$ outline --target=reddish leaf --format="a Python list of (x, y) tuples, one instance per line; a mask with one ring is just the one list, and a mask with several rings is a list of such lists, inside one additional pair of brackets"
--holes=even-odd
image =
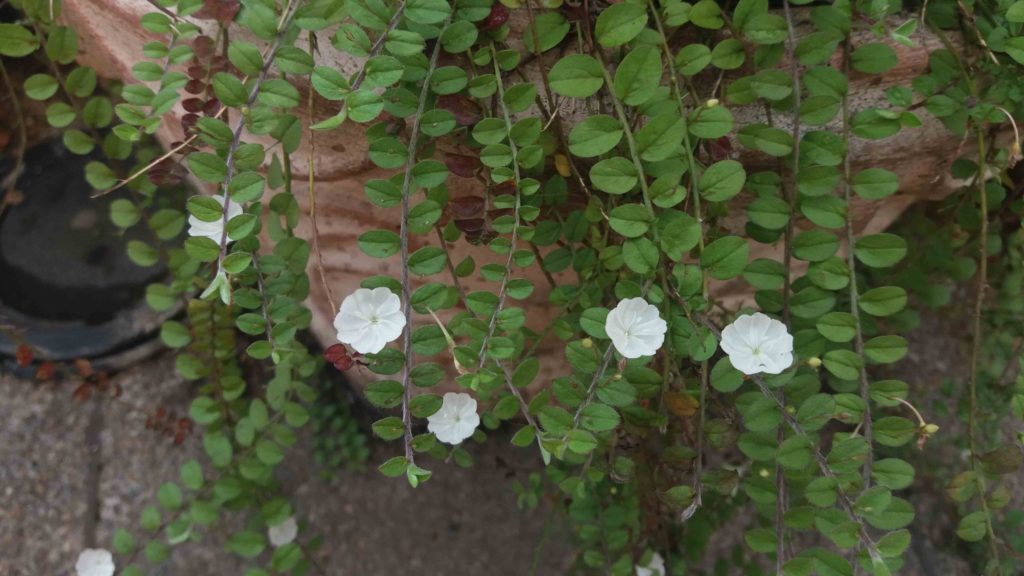
[(470, 126), (479, 122), (482, 117), (482, 110), (479, 104), (473, 100), (463, 95), (456, 94), (450, 95), (439, 96), (436, 102), (438, 108), (444, 109), (452, 113), (455, 117), (457, 124), (463, 126)]
[(448, 201), (448, 209), (453, 218), (457, 220), (478, 219), (482, 216), (485, 206), (485, 199), (481, 196), (462, 196), (464, 197), (453, 198)]
[(206, 83), (199, 79), (190, 79), (186, 84), (184, 89), (187, 93), (196, 95), (201, 94), (206, 90)]
[(198, 113), (202, 111), (205, 103), (202, 99), (196, 98), (187, 98), (182, 101), (182, 106), (187, 112), (194, 113)]
[(202, 8), (193, 14), (194, 18), (206, 20), (216, 20), (223, 24), (230, 23), (235, 17), (239, 11), (241, 3), (237, 0), (204, 0)]
[(181, 120), (181, 125), (184, 132), (190, 132), (194, 128), (200, 117), (196, 114), (185, 114)]
[(708, 142), (707, 141), (707, 146), (709, 153), (714, 160), (717, 161), (724, 159), (730, 156), (733, 149), (731, 141), (728, 137), (722, 137)]
[(203, 112), (208, 116), (215, 116), (219, 112), (221, 108), (221, 103), (217, 100), (211, 97), (205, 104), (203, 108)]
[(447, 153), (445, 156), (445, 163), (451, 173), (464, 178), (473, 178), (482, 169), (483, 165), (477, 156)]
[(209, 36), (201, 35), (192, 40), (192, 45), (196, 58), (201, 61), (207, 59), (214, 54), (216, 46), (214, 39)]

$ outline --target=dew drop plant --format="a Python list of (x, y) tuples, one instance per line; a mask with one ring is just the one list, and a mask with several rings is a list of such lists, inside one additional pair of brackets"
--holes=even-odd
[[(119, 529), (112, 544), (120, 575), (139, 575), (229, 517), (242, 517), (226, 548), (250, 561), (249, 575), (317, 572), (315, 527), (285, 546), (270, 547), (265, 528), (296, 514), (273, 474), (310, 420), (322, 359), (295, 337), (310, 326), (309, 285), (325, 280), (319, 252), (335, 248), (296, 233), (301, 214), (292, 156), (319, 135), (353, 123), (364, 127), (369, 162), (395, 175), (365, 183), (368, 201), (393, 213), (395, 227), (360, 231), (358, 246), (366, 258), (400, 259), (401, 276), (364, 278), (364, 288), (387, 287), (400, 296), (408, 328), (395, 345), (357, 359), (379, 377), (364, 389), (369, 402), (397, 413), (374, 422), (373, 432), (396, 447), (379, 472), (416, 486), (445, 471), (445, 461), (471, 466), (472, 448), (442, 446), (421, 424), (442, 405), (440, 388), (468, 391), (480, 401), (482, 423), (474, 442), (511, 427), (511, 443), (535, 454), (544, 471), (516, 490), (524, 507), (554, 495), (574, 528), (577, 573), (629, 575), (659, 554), (672, 574), (700, 573), (709, 543), (738, 528), (742, 509), (754, 511), (727, 573), (805, 575), (898, 574), (916, 516), (907, 496), (915, 482), (913, 447), (940, 433), (919, 400), (929, 384), (880, 377), (907, 354), (906, 326), (917, 302), (943, 304), (934, 277), (973, 280), (970, 376), (953, 387), (967, 431), (952, 441), (969, 453), (950, 479), (960, 538), (974, 545), (974, 573), (1013, 575), (1022, 544), (1005, 533), (1006, 479), (1021, 468), (1021, 439), (1007, 437), (988, 414), (998, 404), (1000, 419), (1024, 417), (1022, 378), (998, 390), (985, 370), (986, 338), (1013, 330), (988, 310), (1020, 315), (1022, 198), (1009, 173), (1021, 153), (1014, 123), (1024, 100), (1024, 0), (931, 0), (919, 6), (876, 0), (805, 1), (551, 0), (158, 0), (138, 24), (151, 37), (125, 85), (99, 81), (95, 70), (77, 65), (78, 35), (61, 21), (61, 1), (12, 0), (22, 19), (0, 25), (4, 77), (15, 104), (24, 97), (46, 103), (46, 117), (75, 155), (102, 151), (85, 174), (99, 194), (118, 193), (110, 216), (119, 227), (145, 227), (151, 240), (129, 242), (129, 255), (139, 266), (167, 263), (169, 281), (148, 286), (145, 298), (158, 311), (183, 306), (185, 315), (162, 325), (162, 340), (177, 353), (177, 373), (199, 386), (189, 414), (201, 427), (205, 462), (190, 461), (158, 491), (136, 526)], [(885, 204), (902, 186), (897, 173), (861, 163), (851, 153), (936, 120), (963, 145), (946, 164), (962, 185), (947, 201), (957, 221), (921, 239), (886, 232), (860, 233), (855, 217)], [(719, 349), (720, 330), (741, 311), (715, 296), (726, 283), (751, 295), (746, 306), (781, 318), (795, 338), (794, 364), (780, 375), (743, 376)], [(638, 296), (657, 306), (669, 330), (657, 355), (627, 361), (615, 353), (603, 325), (617, 301)], [(184, 202), (167, 189), (188, 177), (245, 208), (232, 218), (206, 193)], [(5, 67), (24, 56), (44, 63), (45, 70), (13, 87)], [(226, 224), (221, 239), (183, 236), (188, 217)], [(908, 49), (927, 52), (927, 71), (916, 78), (896, 75)], [(182, 139), (159, 151), (152, 138), (163, 122), (177, 122)], [(478, 196), (451, 198), (446, 182), (478, 176)], [(489, 264), (451, 260), (450, 247), (469, 242)], [(306, 153), (310, 212), (316, 231), (315, 155)], [(321, 58), (327, 44), (360, 66), (342, 71)], [(548, 318), (529, 318), (529, 298), (544, 298), (558, 310)], [(856, 92), (877, 81), (889, 86), (875, 102)], [(556, 359), (539, 357), (540, 343), (558, 342)], [(488, 288), (469, 292), (465, 278), (480, 276)], [(548, 283), (538, 286), (524, 276), (538, 267)], [(1018, 365), (1020, 345), (1000, 362)]]

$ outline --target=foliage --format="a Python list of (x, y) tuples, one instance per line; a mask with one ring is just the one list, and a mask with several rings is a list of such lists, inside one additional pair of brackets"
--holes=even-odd
[[(394, 212), (400, 230), (364, 230), (357, 243), (368, 258), (400, 258), (402, 277), (369, 277), (363, 287), (387, 286), (401, 296), (408, 327), (398, 346), (357, 359), (383, 378), (367, 386), (366, 399), (383, 409), (402, 408), (372, 425), (375, 435), (402, 445), (379, 469), (416, 487), (446, 458), (469, 466), (469, 450), (445, 447), (413, 425), (442, 405), (436, 388), (451, 374), (485, 406), (477, 441), (511, 424), (513, 444), (540, 453), (546, 471), (517, 490), (525, 507), (552, 491), (563, 500), (579, 546), (578, 571), (625, 575), (656, 551), (666, 556), (671, 574), (693, 573), (714, 534), (746, 506), (757, 513), (743, 538), (752, 553), (735, 554), (733, 569), (745, 573), (887, 575), (900, 571), (916, 513), (905, 495), (916, 476), (907, 448), (941, 432), (922, 413), (911, 384), (874, 375), (907, 355), (908, 290), (921, 305), (946, 303), (951, 293), (935, 278), (976, 279), (971, 378), (962, 384), (968, 460), (949, 488), (962, 509), (958, 536), (979, 543), (977, 569), (992, 574), (1012, 573), (998, 511), (1007, 501), (1002, 479), (1020, 468), (1020, 442), (996, 430), (1004, 415), (979, 411), (979, 402), (1022, 418), (1021, 376), (1010, 389), (981, 372), (986, 338), (1018, 343), (1021, 286), (1020, 197), (1006, 188), (1020, 145), (997, 146), (1021, 110), (1024, 2), (931, 0), (913, 15), (888, 2), (843, 0), (809, 8), (810, 28), (795, 34), (793, 0), (770, 10), (767, 0), (630, 1), (611, 4), (472, 0), (163, 1), (139, 25), (155, 36), (132, 71), (137, 82), (98, 93), (95, 71), (75, 65), (76, 31), (57, 24), (60, 2), (19, 0), (23, 22), (0, 25), (0, 51), (6, 58), (41, 54), (53, 70), (25, 81), (27, 97), (48, 102), (47, 117), (74, 154), (101, 148), (110, 162), (90, 164), (87, 176), (100, 193), (124, 190), (110, 215), (119, 226), (151, 229), (154, 241), (128, 246), (137, 264), (169, 263), (170, 282), (149, 286), (146, 299), (159, 310), (187, 301), (187, 319), (165, 323), (162, 334), (183, 377), (201, 383), (189, 415), (202, 427), (207, 463), (189, 462), (143, 514), (136, 532), (120, 531), (113, 542), (123, 574), (141, 574), (140, 557), (155, 565), (231, 511), (245, 511), (245, 526), (230, 537), (227, 548), (253, 562), (249, 574), (310, 571), (309, 548), (297, 542), (270, 550), (263, 529), (292, 514), (273, 473), (310, 419), (320, 360), (295, 338), (310, 325), (311, 240), (298, 236), (291, 157), (303, 140), (350, 123), (364, 124), (370, 162), (395, 176), (366, 182), (367, 199)], [(855, 233), (852, 207), (882, 203), (901, 188), (897, 174), (879, 167), (851, 168), (851, 146), (918, 129), (926, 115), (937, 118), (977, 156), (957, 159), (949, 171), (967, 185), (947, 201), (955, 221), (941, 227), (930, 221), (919, 238)], [(717, 349), (721, 326), (741, 311), (716, 307), (713, 288), (723, 282), (747, 285), (759, 309), (782, 318), (795, 338), (795, 363), (781, 375), (743, 377)], [(603, 326), (616, 301), (634, 296), (655, 304), (670, 328), (656, 357), (618, 359)], [(856, 77), (885, 75), (900, 63), (896, 45), (916, 46), (925, 31), (944, 45), (930, 50), (928, 73), (886, 90), (887, 102), (865, 107), (850, 90)], [(209, 196), (193, 196), (183, 210), (159, 190), (187, 175), (212, 185), (246, 210), (231, 219)], [(180, 102), (187, 138), (159, 157), (142, 146)], [(543, 289), (560, 312), (539, 331), (528, 328), (524, 300)], [(540, 341), (561, 341), (565, 357), (551, 383), (538, 381)], [(352, 77), (319, 61), (318, 45), (325, 42), (364, 64)], [(463, 241), (496, 254), (500, 264), (450, 261), (448, 246)], [(486, 188), (476, 198), (450, 198), (447, 180), (481, 174)], [(221, 239), (181, 235), (188, 216), (226, 224)], [(341, 103), (331, 118), (312, 117), (314, 97)], [(750, 259), (751, 245), (778, 245), (781, 257)], [(479, 273), (492, 288), (467, 293), (459, 280)], [(773, 169), (747, 166), (730, 152), (735, 144), (747, 159), (757, 152)], [(523, 273), (535, 266), (552, 282), (539, 289)], [(243, 364), (267, 366), (264, 380), (243, 377)], [(528, 21), (522, 38), (511, 37), (509, 19)], [(1010, 345), (1000, 364), (1019, 363), (1020, 347)], [(568, 103), (591, 112), (574, 119), (562, 109)], [(745, 215), (742, 232), (728, 224)]]

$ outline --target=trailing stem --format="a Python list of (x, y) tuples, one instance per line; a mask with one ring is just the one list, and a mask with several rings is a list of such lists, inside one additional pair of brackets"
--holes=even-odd
[[(402, 302), (405, 325), (402, 336), (404, 360), (404, 367), (402, 381), (403, 394), (402, 399), (402, 417), (404, 428), (404, 443), (405, 457), (409, 465), (415, 465), (414, 452), (412, 445), (412, 426), (410, 405), (411, 393), (411, 374), (413, 367), (412, 332), (412, 311), (409, 275), (409, 216), (413, 169), (415, 165), (420, 131), (420, 123), (430, 92), (429, 82), (424, 79), (419, 97), (418, 108), (413, 120), (408, 146), (408, 153), (401, 192), (401, 213), (400, 236), (401, 271)], [(435, 45), (430, 61), (427, 76), (431, 74), (436, 67), (442, 45), (438, 41)], [(447, 20), (442, 28), (447, 28)]]
[(987, 500), (987, 487), (982, 470), (978, 468), (979, 455), (977, 447), (977, 422), (979, 418), (977, 397), (978, 379), (978, 366), (983, 335), (982, 316), (988, 279), (987, 252), (988, 228), (988, 208), (986, 188), (986, 144), (983, 130), (980, 126), (977, 130), (978, 163), (976, 180), (980, 217), (980, 226), (978, 242), (978, 270), (975, 299), (972, 315), (972, 339), (970, 359), (969, 390), (968, 439), (970, 457), (970, 466), (977, 488), (982, 510), (985, 516), (986, 532), (992, 561), (995, 567), (995, 574), (1002, 575), (1002, 570), (997, 539), (995, 534), (990, 510)]
[(509, 252), (504, 267), (504, 271), (499, 289), (497, 306), (490, 319), (487, 332), (483, 339), (479, 354), (478, 370), (482, 368), (487, 358), (487, 346), (495, 331), (498, 317), (503, 309), (507, 294), (507, 289), (518, 239), (521, 198), (521, 178), (518, 160), (518, 148), (511, 136), (512, 126), (512, 121), (504, 101), (504, 87), (500, 68), (498, 62), (496, 50), (492, 42), (490, 48), (497, 88), (497, 100), (502, 113), (508, 138), (515, 185), (513, 212), (513, 226), (510, 239)]
[[(850, 134), (850, 115), (848, 94), (842, 96), (842, 134), (844, 147), (842, 188), (847, 209), (845, 217), (845, 227), (847, 246), (847, 263), (850, 277), (848, 287), (850, 313), (855, 319), (855, 328), (854, 345), (856, 354), (862, 359), (858, 371), (860, 397), (864, 405), (862, 424), (863, 436), (869, 447), (873, 445), (872, 419), (871, 408), (870, 388), (864, 363), (864, 340), (859, 305), (859, 295), (857, 286), (855, 244), (856, 238), (849, 207), (852, 200), (851, 189), (852, 172), (849, 152)], [(862, 475), (864, 489), (870, 488), (874, 458), (873, 450), (867, 450)], [(850, 55), (853, 49), (851, 40), (848, 35), (844, 40), (842, 54), (844, 74), (848, 76), (850, 71)]]
[[(660, 14), (653, 0), (648, 0), (660, 36), (662, 52), (669, 63), (668, 69), (671, 81), (671, 89), (678, 103), (680, 116), (687, 120), (684, 124), (683, 135), (683, 143), (688, 162), (689, 178), (689, 197), (693, 200), (694, 216), (700, 230), (698, 245), (700, 255), (705, 249), (705, 235), (699, 188), (698, 189), (699, 171), (693, 152), (693, 148), (689, 135), (689, 127), (684, 100), (683, 90), (674, 66), (671, 52)], [(700, 383), (697, 430), (697, 455), (694, 474), (694, 501), (692, 510), (689, 506), (684, 514), (684, 520), (693, 514), (702, 504), (702, 488), (701, 477), (703, 472), (704, 431), (706, 415), (706, 403), (709, 384), (709, 364), (705, 359), (699, 366)], [(705, 306), (709, 300), (709, 288), (707, 274), (701, 273), (702, 298)]]

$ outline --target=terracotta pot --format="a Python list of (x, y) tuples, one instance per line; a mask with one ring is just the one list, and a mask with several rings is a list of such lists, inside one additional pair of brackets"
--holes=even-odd
[[(367, 201), (362, 190), (366, 181), (394, 174), (377, 168), (369, 161), (362, 126), (347, 121), (340, 129), (317, 133), (313, 142), (305, 131), (300, 149), (292, 158), (295, 176), (294, 193), (306, 214), (300, 233), (311, 239), (308, 210), (312, 196), (307, 185), (307, 159), (313, 155), (319, 235), (324, 276), (336, 302), (355, 289), (366, 276), (381, 274), (398, 277), (400, 264), (398, 256), (383, 260), (363, 256), (355, 242), (360, 233), (376, 228), (398, 231), (398, 209), (379, 209)], [(878, 232), (890, 225), (913, 201), (945, 197), (954, 187), (944, 176), (960, 150), (961, 142), (922, 110), (923, 126), (881, 141), (851, 140), (851, 156), (853, 171), (868, 167), (888, 168), (900, 175), (901, 191), (885, 200), (869, 203), (856, 200), (850, 208), (857, 235)], [(64, 19), (79, 32), (83, 64), (91, 65), (104, 75), (130, 80), (131, 66), (139, 60), (144, 43), (162, 39), (144, 32), (138, 24), (140, 16), (154, 9), (144, 0), (78, 0), (64, 5)], [(851, 112), (871, 107), (887, 107), (884, 91), (892, 85), (906, 85), (915, 77), (927, 71), (928, 53), (941, 46), (936, 38), (919, 33), (917, 47), (893, 46), (899, 54), (899, 64), (885, 75), (853, 74), (850, 79)], [(313, 256), (310, 269), (312, 292), (308, 303), (313, 311), (313, 330), (325, 345), (334, 343), (333, 312)], [(538, 287), (531, 298), (523, 303), (531, 326), (542, 327), (559, 312), (547, 302), (548, 282), (536, 266), (520, 273)], [(319, 41), (318, 64), (334, 66), (350, 75), (361, 65), (333, 49), (327, 41)], [(503, 261), (486, 247), (474, 247), (462, 240), (449, 247), (454, 263), (471, 254), (479, 264)], [(732, 306), (750, 299), (749, 288), (741, 282), (713, 283), (714, 295)], [(547, 372), (562, 371), (562, 345), (553, 339), (541, 346), (540, 355)], [(476, 179), (452, 176), (448, 182), (453, 197), (483, 193), (483, 184)], [(737, 152), (736, 156), (751, 170), (775, 168), (775, 160), (757, 153)], [(761, 108), (753, 106), (733, 109), (739, 125), (765, 121)], [(167, 119), (157, 135), (165, 144), (183, 139), (178, 121)], [(340, 104), (316, 98), (313, 123), (337, 113)], [(725, 222), (728, 227), (740, 232), (746, 220), (741, 199)], [(750, 258), (777, 257), (782, 248), (755, 244)], [(462, 280), (466, 290), (496, 289), (495, 285), (476, 277)], [(520, 38), (524, 25), (524, 11), (515, 12), (510, 38)], [(414, 236), (411, 248), (440, 241), (435, 235)], [(796, 11), (799, 35), (807, 29), (808, 11)], [(563, 119), (568, 130), (581, 112), (563, 110)], [(854, 34), (854, 44), (878, 40), (866, 32)], [(776, 113), (776, 124), (786, 130), (791, 120)], [(526, 66), (528, 77), (537, 80), (536, 62)], [(309, 87), (300, 79), (295, 80), (305, 99)], [(569, 276), (555, 277), (556, 282), (571, 282)], [(429, 317), (418, 317), (416, 322), (430, 322)], [(184, 114), (179, 105), (174, 114)], [(543, 376), (534, 382), (548, 381)]]

